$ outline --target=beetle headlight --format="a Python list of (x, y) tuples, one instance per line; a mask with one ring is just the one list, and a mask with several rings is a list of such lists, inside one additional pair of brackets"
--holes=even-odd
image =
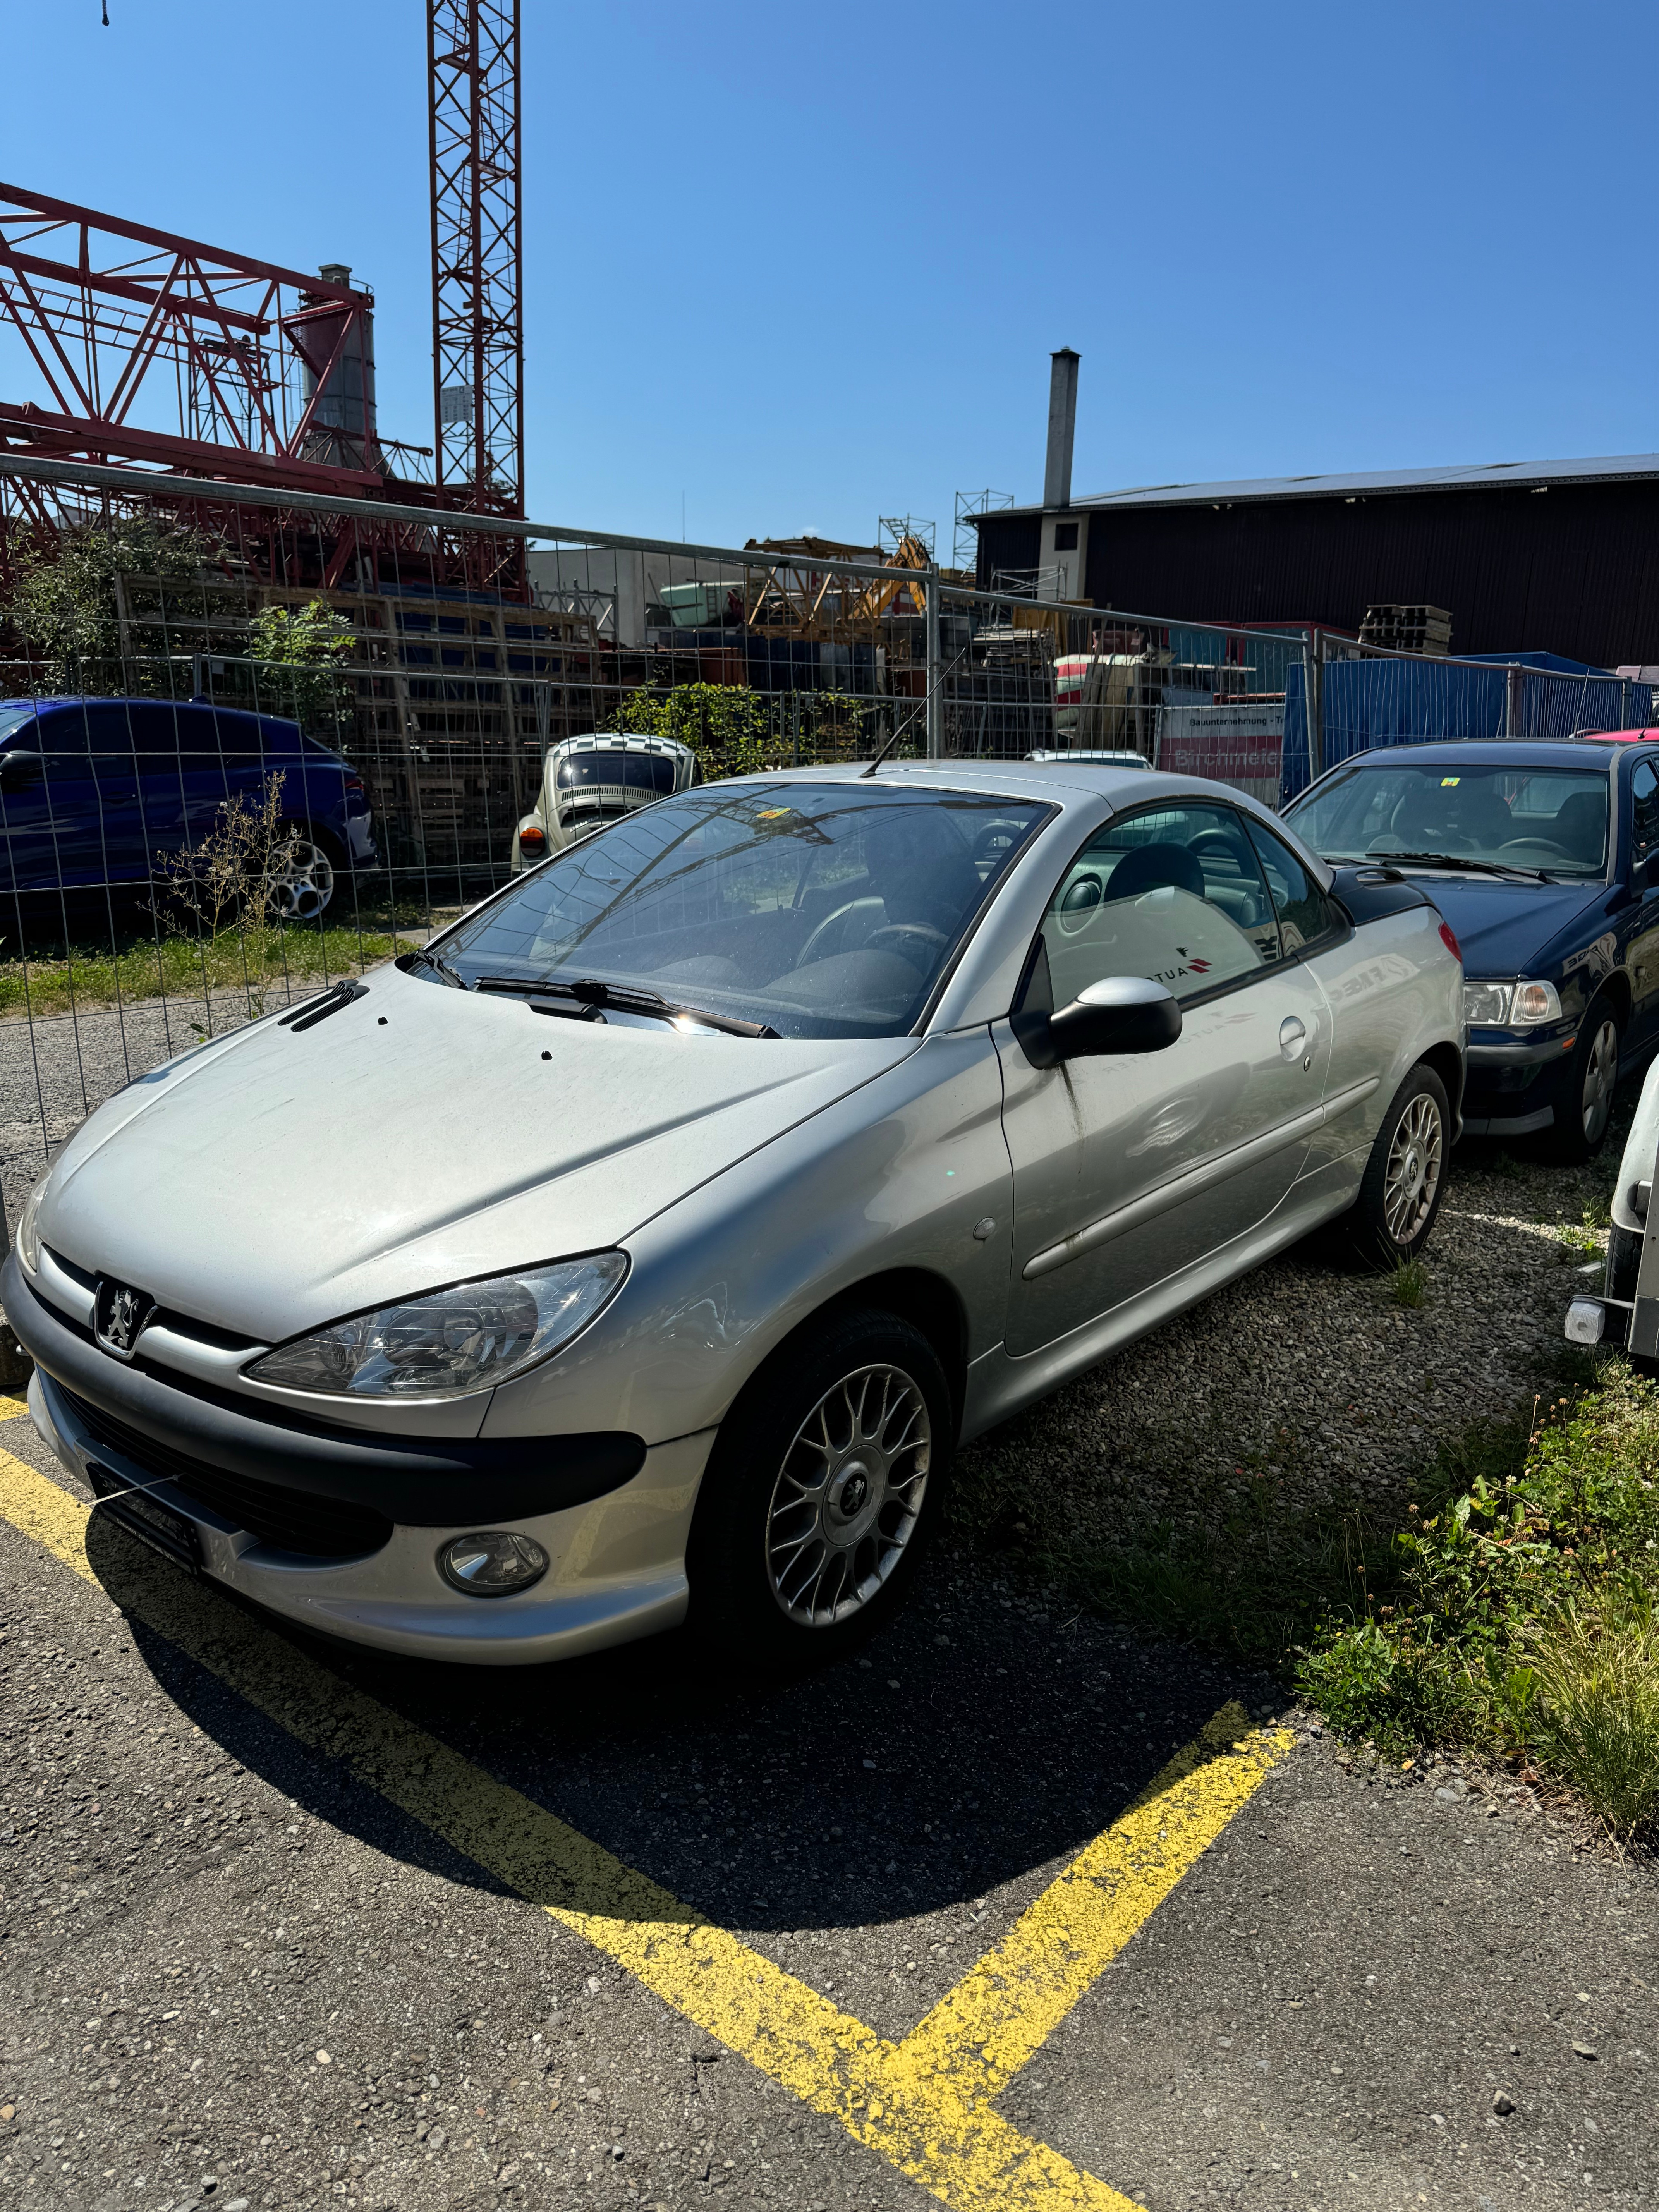
[(611, 1252), (437, 1290), (293, 1340), (258, 1359), (245, 1370), (250, 1379), (311, 1392), (373, 1397), (444, 1397), (492, 1388), (549, 1356), (570, 1341), (610, 1302), (628, 1272), (627, 1255)]
[(1550, 981), (1528, 980), (1514, 982), (1466, 981), (1463, 987), (1464, 1020), (1470, 1026), (1506, 1028), (1533, 1026), (1561, 1019), (1562, 1011), (1557, 987)]
[(39, 1216), (40, 1206), (51, 1180), (51, 1170), (34, 1183), (27, 1195), (16, 1231), (15, 1245), (21, 1261), (28, 1273), (33, 1275), (39, 1272), (40, 1252)]

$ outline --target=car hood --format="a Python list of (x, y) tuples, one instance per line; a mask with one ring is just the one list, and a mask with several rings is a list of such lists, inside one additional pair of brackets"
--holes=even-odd
[(919, 1040), (753, 1040), (537, 1016), (522, 1000), (464, 994), (386, 969), (355, 1002), (303, 1030), (270, 1017), (129, 1087), (99, 1109), (64, 1151), (39, 1224), (46, 1243), (80, 1267), (133, 1285), (175, 1310), (265, 1342), (443, 1283), (614, 1245), (690, 1189), (905, 1058)]
[(1564, 884), (1519, 883), (1474, 877), (1420, 874), (1413, 870), (1413, 876), (1428, 893), (1459, 940), (1466, 974), (1471, 977), (1523, 975), (1535, 964), (1540, 952), (1589, 910), (1604, 906), (1608, 889), (1604, 882)]

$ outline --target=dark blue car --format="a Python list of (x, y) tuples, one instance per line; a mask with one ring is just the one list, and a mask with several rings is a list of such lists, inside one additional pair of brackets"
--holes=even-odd
[(362, 781), (350, 765), (287, 720), (207, 704), (113, 697), (0, 702), (0, 895), (149, 888), (166, 856), (197, 845), (215, 828), (224, 805), (239, 796), (260, 804), (271, 777), (280, 773), (283, 839), (273, 859), (272, 881), (279, 909), (288, 919), (313, 919), (330, 906), (343, 874), (371, 866), (376, 858), (370, 807)]
[(1659, 732), (1637, 732), (1567, 742), (1498, 740), (1426, 744), (1364, 753), (1334, 767), (1286, 810), (1286, 821), (1332, 863), (1373, 863), (1423, 883), (1462, 945), (1468, 1039), (1464, 1132), (1504, 1138), (1539, 1133), (1555, 1157), (1582, 1161), (1599, 1150), (1607, 1133), (1615, 1080), (1659, 1045)]

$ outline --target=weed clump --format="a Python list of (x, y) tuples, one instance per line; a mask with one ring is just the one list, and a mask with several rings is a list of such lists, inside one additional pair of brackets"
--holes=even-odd
[(1430, 1498), (1393, 1537), (1384, 1571), (1373, 1576), (1364, 1614), (1329, 1611), (1300, 1655), (1299, 1688), (1343, 1734), (1368, 1738), (1391, 1756), (1425, 1744), (1457, 1744), (1518, 1761), (1577, 1793), (1616, 1839), (1626, 1839), (1659, 1817), (1659, 1389), (1616, 1362), (1579, 1393), (1556, 1400), (1522, 1432), (1487, 1430), (1442, 1453), (1425, 1489)]

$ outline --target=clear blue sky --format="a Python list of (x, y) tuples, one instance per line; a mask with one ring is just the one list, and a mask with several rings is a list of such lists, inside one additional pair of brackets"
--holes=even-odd
[[(679, 537), (724, 543), (807, 529), (868, 542), (880, 512), (936, 517), (944, 554), (957, 489), (1040, 494), (1048, 350), (1069, 343), (1082, 354), (1076, 489), (1170, 480), (1659, 449), (1652, 88), (1659, 78), (1659, 11), (1634, 4), (1321, 6), (1104, 5), (701, 8), (635, 0), (585, 9), (524, 0), (528, 460), (531, 513), (550, 520)], [(305, 268), (340, 258), (376, 289), (383, 428), (429, 442), (430, 352), (422, 11), (412, 0), (112, 0), (105, 31), (97, 0), (10, 1), (5, 171), (8, 179)], [(30, 392), (5, 350), (5, 397)]]

